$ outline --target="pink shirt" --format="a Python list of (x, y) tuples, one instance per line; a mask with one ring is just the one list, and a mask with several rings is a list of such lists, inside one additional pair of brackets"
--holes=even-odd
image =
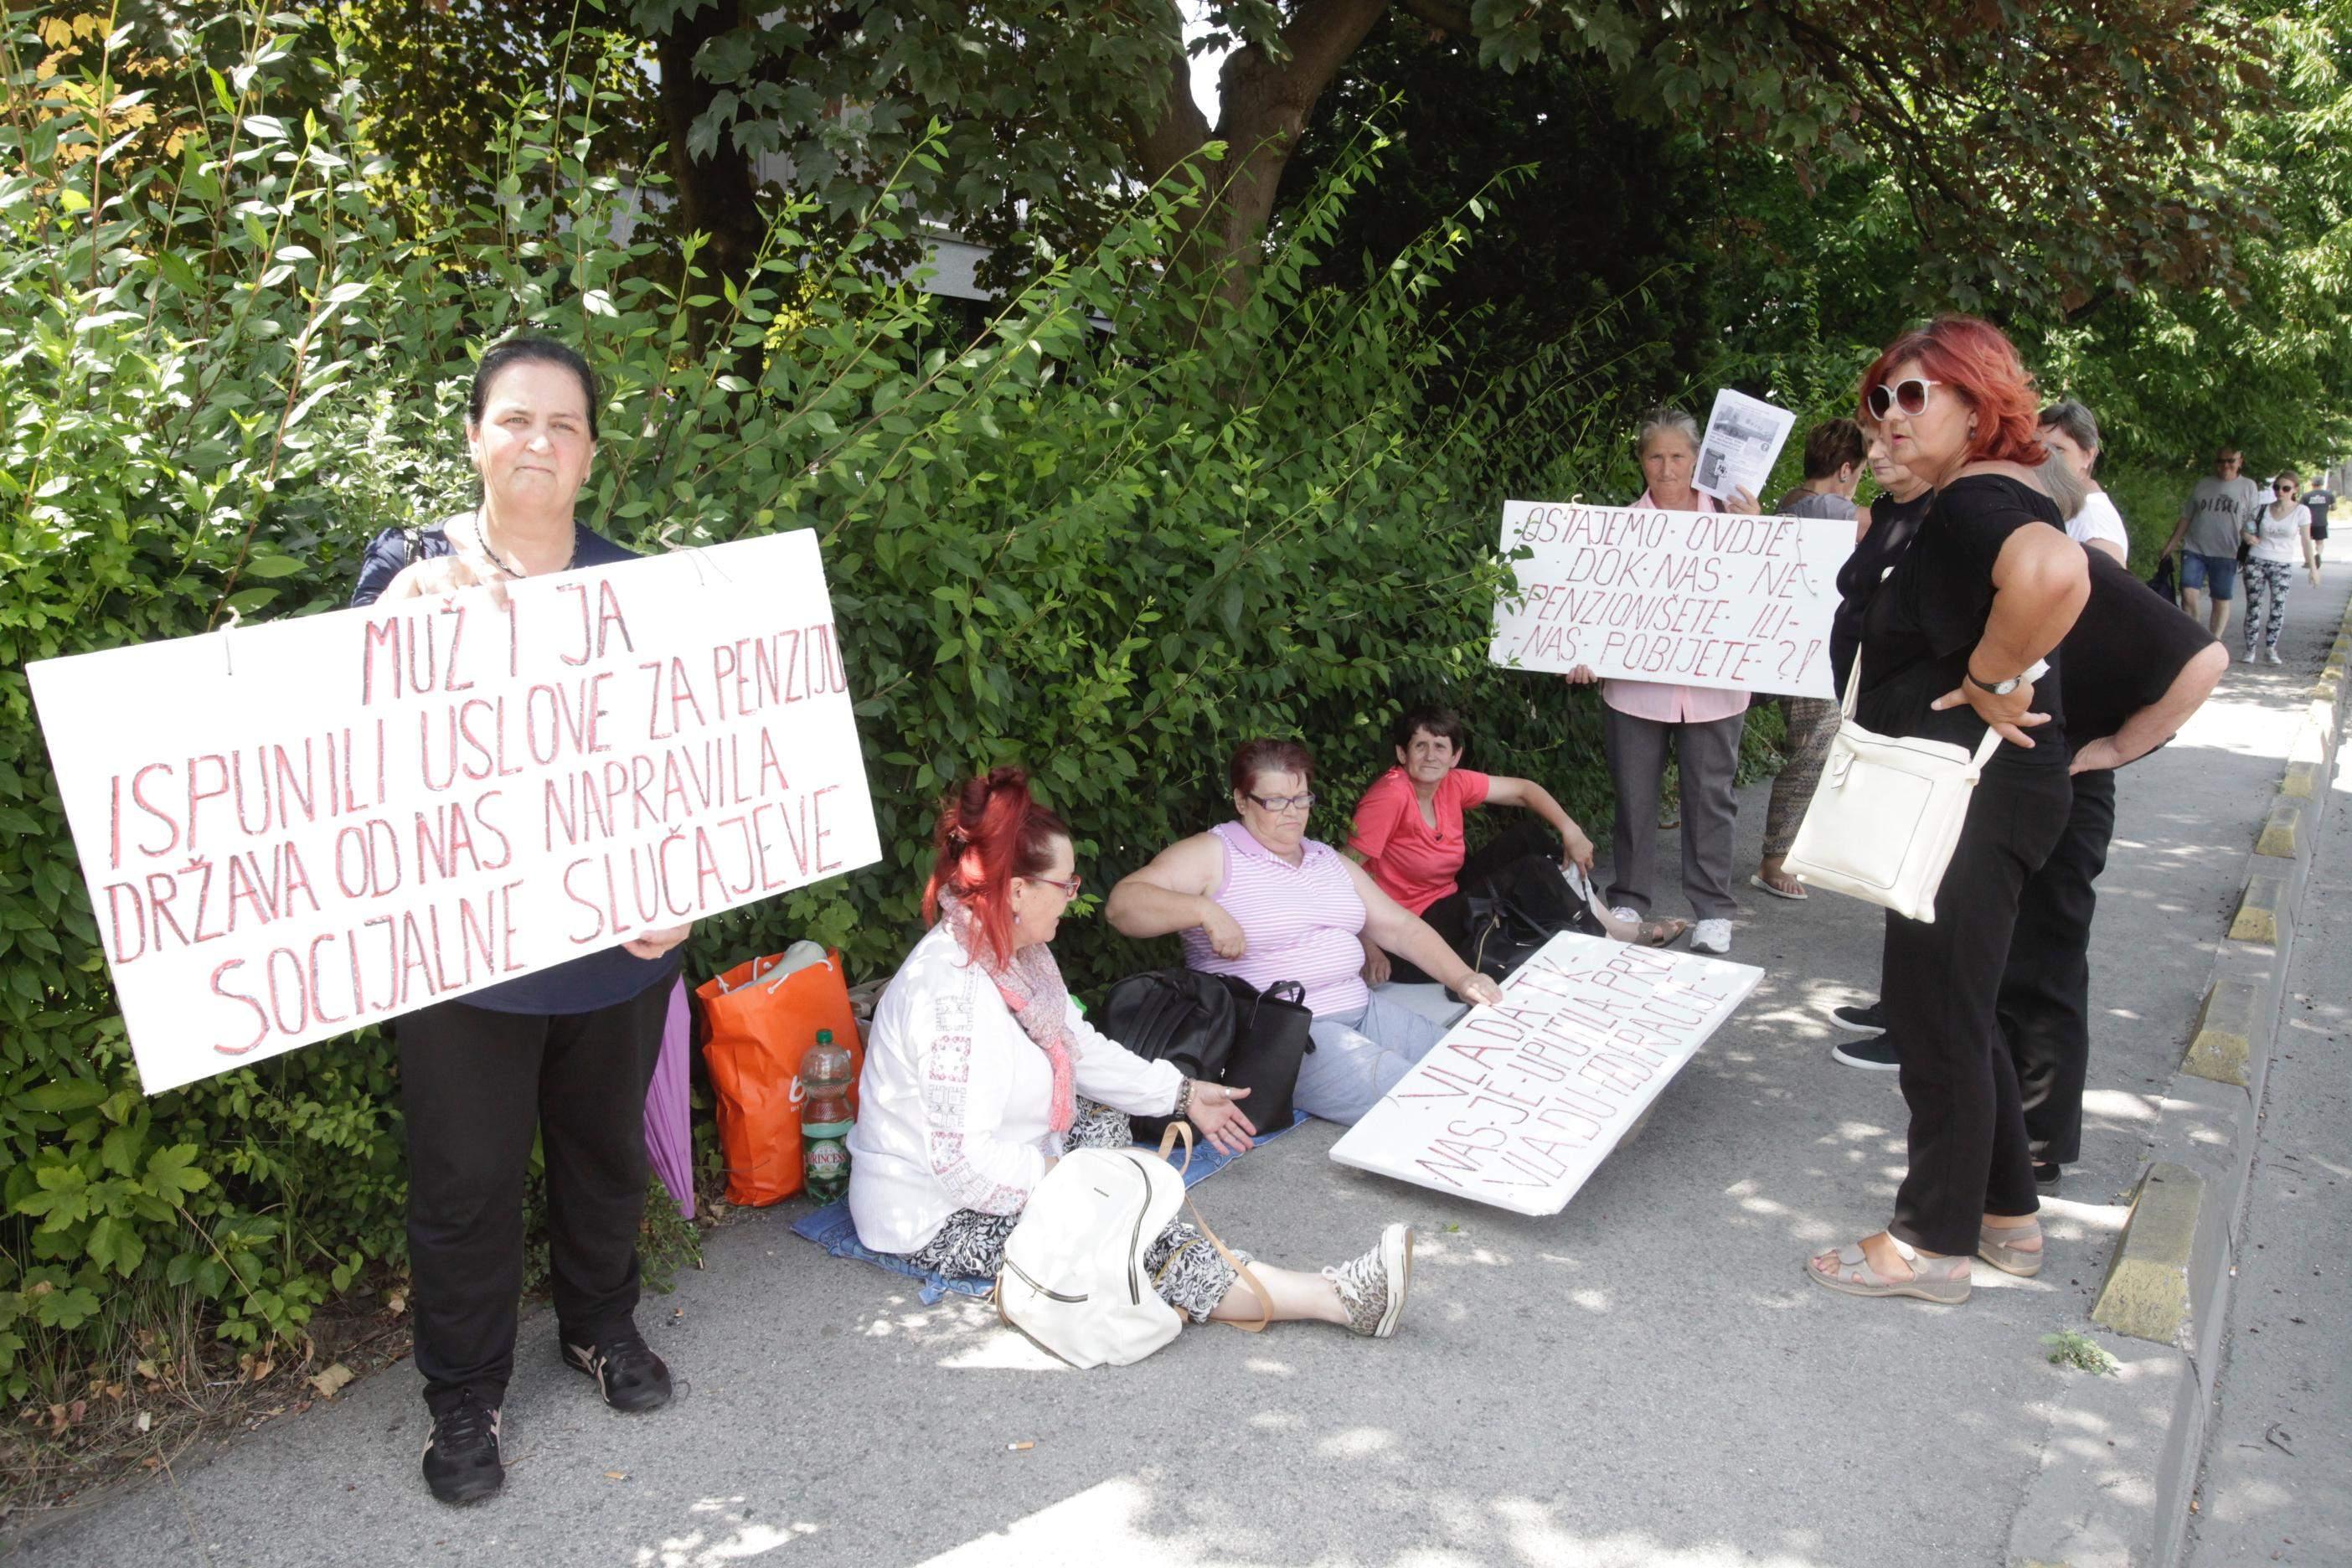
[[(1686, 686), (1620, 679), (1605, 679), (1600, 683), (1601, 698), (1610, 707), (1627, 715), (1663, 723), (1716, 721), (1745, 712), (1750, 701), (1747, 691)], [(1696, 492), (1704, 511), (1720, 511), (1720, 503), (1704, 492)], [(1646, 489), (1633, 507), (1655, 509), (1656, 504)]]
[(1236, 975), (1261, 990), (1281, 981), (1297, 981), (1304, 989), (1303, 1004), (1317, 1016), (1353, 1016), (1369, 1005), (1369, 992), (1360, 973), (1365, 957), (1358, 937), (1368, 917), (1344, 858), (1326, 843), (1304, 839), (1301, 863), (1295, 867), (1266, 849), (1237, 821), (1212, 829), (1223, 848), (1224, 874), (1210, 896), (1239, 923), (1248, 942), (1243, 958), (1232, 961), (1216, 955), (1204, 931), (1196, 926), (1182, 932), (1186, 966), (1204, 973)]
[(1489, 774), (1455, 767), (1439, 783), (1433, 804), (1435, 826), (1423, 819), (1412, 778), (1398, 766), (1375, 780), (1356, 808), (1350, 847), (1365, 858), (1365, 869), (1381, 889), (1415, 916), (1456, 890), (1457, 876), (1465, 860), (1465, 812), (1484, 804), (1489, 790)]

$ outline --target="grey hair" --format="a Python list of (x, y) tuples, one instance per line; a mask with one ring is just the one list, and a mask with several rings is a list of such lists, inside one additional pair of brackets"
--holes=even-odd
[(2101, 447), (2099, 429), (2095, 416), (2089, 408), (2079, 401), (2066, 399), (2042, 409), (2038, 418), (2040, 427), (2058, 430), (2084, 451), (2095, 453)]
[(1651, 408), (1641, 416), (1636, 428), (1636, 454), (1645, 452), (1652, 437), (1663, 431), (1671, 430), (1684, 434), (1695, 450), (1702, 440), (1700, 429), (1693, 416), (1676, 406), (1661, 405)]
[(2089, 485), (2073, 468), (2067, 460), (2055, 452), (2051, 452), (2035, 471), (2042, 485), (2058, 505), (2063, 517), (2072, 520), (2081, 512), (2091, 491)]

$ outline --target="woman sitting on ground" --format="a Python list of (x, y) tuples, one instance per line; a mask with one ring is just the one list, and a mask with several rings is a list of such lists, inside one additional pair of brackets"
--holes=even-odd
[[(1529, 858), (1591, 875), (1594, 845), (1548, 791), (1531, 780), (1481, 773), (1459, 765), (1466, 750), (1466, 728), (1457, 712), (1427, 705), (1404, 713), (1394, 727), (1396, 766), (1375, 781), (1357, 805), (1348, 855), (1361, 864), (1375, 884), (1408, 911), (1417, 915), (1466, 959), (1472, 937), (1469, 889), (1484, 887), (1517, 862)], [(1514, 824), (1474, 855), (1466, 852), (1465, 814), (1484, 805), (1524, 806), (1534, 819)], [(1611, 912), (1601, 924), (1616, 939), (1663, 947), (1681, 935), (1687, 924), (1680, 920), (1623, 921)], [(1427, 984), (1433, 978), (1409, 960), (1391, 957), (1369, 938), (1363, 943), (1367, 983)]]
[[(1247, 1093), (1182, 1077), (1172, 1062), (1142, 1060), (1089, 1026), (1068, 997), (1049, 945), (1079, 882), (1067, 826), (1032, 799), (1023, 770), (1003, 767), (966, 784), (942, 804), (924, 911), (932, 921), (877, 1005), (860, 1085), (860, 1114), (851, 1136), (850, 1208), (863, 1244), (947, 1275), (993, 1277), (1029, 1197), (1067, 1148), (1127, 1145), (1128, 1113), (1183, 1116), (1222, 1152), (1248, 1149), (1253, 1127), (1237, 1102)], [(1316, 1275), (1257, 1265), (1251, 1270), (1271, 1300), (1264, 1305), (1194, 1226), (1178, 1219), (1146, 1254), (1157, 1295), (1192, 1321), (1318, 1320), (1378, 1338), (1392, 1335), (1405, 1301), (1412, 1237), (1408, 1226), (1390, 1225), (1370, 1252)]]
[(1181, 841), (1114, 887), (1105, 912), (1116, 930), (1139, 940), (1181, 932), (1189, 968), (1240, 977), (1261, 990), (1281, 982), (1297, 982), (1311, 1013), (1314, 1047), (1303, 1060), (1293, 1102), (1312, 1115), (1347, 1124), (1360, 1119), (1445, 1034), (1445, 1026), (1370, 992), (1363, 978), (1363, 938), (1438, 978), (1466, 1003), (1498, 1003), (1502, 993), (1494, 981), (1470, 968), (1431, 927), (1397, 903), (1359, 867), (1328, 845), (1307, 837), (1314, 763), (1307, 749), (1295, 742), (1247, 742), (1234, 754), (1228, 773), (1237, 820)]

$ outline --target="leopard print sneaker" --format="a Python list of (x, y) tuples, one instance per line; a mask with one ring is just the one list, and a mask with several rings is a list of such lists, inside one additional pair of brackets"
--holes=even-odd
[(1394, 1333), (1405, 1302), (1409, 1284), (1413, 1233), (1407, 1224), (1392, 1224), (1384, 1229), (1378, 1244), (1367, 1253), (1346, 1263), (1323, 1268), (1322, 1275), (1331, 1280), (1347, 1312), (1349, 1331), (1367, 1337), (1391, 1337)]

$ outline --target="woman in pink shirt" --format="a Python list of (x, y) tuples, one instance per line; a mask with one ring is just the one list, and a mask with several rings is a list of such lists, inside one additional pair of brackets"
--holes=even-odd
[[(1532, 858), (1590, 876), (1595, 854), (1591, 841), (1547, 790), (1529, 779), (1489, 774), (1458, 765), (1466, 749), (1466, 729), (1460, 716), (1449, 709), (1426, 705), (1405, 713), (1394, 726), (1397, 765), (1376, 780), (1359, 802), (1348, 852), (1398, 904), (1418, 916), (1465, 958), (1471, 931), (1468, 889), (1483, 885), (1509, 865)], [(1466, 852), (1465, 814), (1484, 805), (1524, 806), (1535, 819), (1507, 828), (1472, 856)], [(1601, 922), (1609, 936), (1654, 946), (1667, 945), (1687, 928), (1684, 921), (1620, 921), (1612, 914)], [(1367, 982), (1426, 983), (1432, 978), (1406, 958), (1394, 959), (1369, 940), (1364, 946)]]
[(1358, 865), (1305, 833), (1314, 801), (1312, 755), (1298, 742), (1259, 740), (1239, 747), (1228, 769), (1236, 819), (1178, 842), (1115, 886), (1105, 916), (1122, 933), (1137, 940), (1181, 933), (1188, 968), (1242, 978), (1260, 989), (1287, 980), (1302, 985), (1314, 1044), (1301, 1066), (1293, 1102), (1317, 1117), (1345, 1123), (1360, 1119), (1445, 1033), (1444, 1026), (1369, 991), (1360, 973), (1365, 940), (1411, 960), (1472, 1005), (1500, 1003), (1500, 986), (1463, 962), (1434, 931), (1383, 892)]
[[(1681, 768), (1683, 887), (1697, 920), (1690, 942), (1695, 951), (1720, 955), (1730, 949), (1730, 920), (1738, 909), (1731, 891), (1733, 832), (1736, 822), (1734, 779), (1748, 701), (1746, 692), (1612, 678), (1601, 681), (1606, 749), (1615, 795), (1612, 879), (1607, 896), (1620, 920), (1645, 916), (1652, 908), (1658, 802), (1669, 743)], [(1676, 407), (1659, 407), (1643, 416), (1637, 430), (1637, 448), (1648, 487), (1634, 507), (1674, 511), (1757, 512), (1755, 497), (1741, 489), (1721, 503), (1692, 485), (1701, 432), (1691, 416)], [(1589, 684), (1598, 678), (1588, 667), (1579, 667), (1565, 677), (1572, 684)]]

